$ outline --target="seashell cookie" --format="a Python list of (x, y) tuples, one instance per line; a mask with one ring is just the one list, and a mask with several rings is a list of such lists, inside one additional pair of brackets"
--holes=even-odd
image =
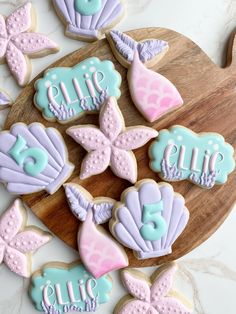
[(163, 256), (172, 253), (172, 246), (185, 228), (189, 219), (189, 213), (185, 205), (185, 200), (181, 195), (174, 192), (172, 186), (166, 183), (156, 183), (154, 180), (146, 179), (138, 182), (134, 187), (126, 189), (121, 196), (121, 202), (116, 202), (113, 212), (113, 216), (109, 224), (111, 232), (117, 240), (125, 246), (133, 250), (135, 256), (139, 259), (145, 259)]
[(28, 194), (44, 190), (51, 194), (55, 193), (65, 181), (69, 178), (73, 171), (74, 167), (68, 160), (68, 152), (63, 139), (59, 132), (53, 128), (45, 128), (41, 123), (33, 123), (28, 125), (21, 123), (16, 123), (11, 127), (10, 131), (4, 131), (0, 132), (0, 181), (5, 183), (9, 192), (15, 194)]
[(146, 67), (153, 67), (158, 61), (162, 59), (169, 49), (168, 42), (161, 40), (153, 39), (137, 42), (127, 35), (116, 30), (113, 30), (107, 34), (107, 38), (110, 44), (114, 54), (118, 61), (124, 66), (128, 68), (128, 83), (132, 99), (137, 108), (147, 121), (153, 122), (169, 112), (174, 110), (183, 105), (183, 99), (175, 86), (166, 78), (160, 74), (149, 69)]
[(0, 110), (4, 109), (11, 105), (12, 103), (12, 101), (10, 97), (5, 91), (1, 90), (0, 91)]
[(88, 153), (82, 163), (80, 178), (85, 179), (103, 172), (110, 166), (114, 174), (133, 183), (137, 182), (137, 164), (135, 156), (132, 151), (133, 150), (143, 146), (152, 138), (157, 137), (158, 133), (157, 131), (151, 128), (143, 126), (134, 126), (126, 128), (123, 116), (114, 97), (110, 97), (103, 106), (100, 112), (99, 120), (100, 124), (100, 128), (92, 125), (79, 125), (67, 129), (67, 134), (86, 149)]
[(0, 62), (5, 60), (11, 72), (19, 85), (24, 86), (29, 82), (31, 71), (31, 66), (29, 60), (30, 56), (34, 58), (44, 56), (52, 53), (56, 53), (59, 49), (56, 44), (44, 35), (33, 32), (36, 23), (34, 10), (32, 5), (30, 2), (26, 2), (7, 17), (6, 20), (0, 13)]
[(72, 183), (64, 185), (66, 194), (70, 208), (76, 218), (83, 222), (83, 223), (78, 233), (78, 249), (81, 259), (86, 267), (95, 278), (99, 278), (104, 275), (112, 271), (128, 266), (128, 260), (123, 248), (110, 237), (105, 231), (98, 228), (98, 225), (105, 223), (111, 218), (111, 214), (115, 201), (112, 199), (105, 197), (93, 198), (90, 193), (80, 186)]
[(58, 15), (66, 26), (66, 35), (75, 39), (87, 41), (94, 41), (102, 37), (105, 31), (111, 29), (121, 21), (125, 14), (125, 6), (123, 0), (57, 0), (53, 0), (54, 7)]
[(192, 306), (188, 300), (178, 292), (174, 291), (172, 287), (173, 283), (174, 275), (177, 270), (177, 265), (173, 263), (157, 269), (153, 274), (150, 279), (140, 271), (134, 270), (126, 270), (122, 271), (121, 276), (123, 284), (129, 294), (129, 295), (120, 300), (115, 309), (114, 314), (140, 314), (138, 313), (147, 314), (191, 314), (193, 311)]

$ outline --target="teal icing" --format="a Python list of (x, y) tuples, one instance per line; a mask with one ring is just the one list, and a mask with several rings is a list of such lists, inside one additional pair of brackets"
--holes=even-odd
[[(216, 184), (224, 184), (227, 180), (227, 176), (235, 169), (234, 151), (233, 147), (229, 144), (225, 142), (224, 138), (220, 134), (214, 133), (203, 133), (197, 134), (186, 128), (181, 126), (174, 126), (167, 130), (161, 130), (157, 138), (151, 146), (149, 152), (151, 160), (150, 166), (153, 171), (160, 173), (161, 177), (164, 177), (162, 171), (162, 164), (165, 150), (168, 144), (174, 144), (175, 148), (170, 157), (170, 167), (174, 168), (182, 174), (178, 178), (182, 180), (186, 179), (190, 179), (191, 174), (200, 181), (203, 171), (203, 164), (206, 153), (211, 157), (213, 153), (219, 152), (221, 155), (218, 156), (215, 167), (215, 172), (216, 176), (215, 181)], [(184, 167), (180, 169), (178, 168), (179, 156), (179, 152), (182, 145), (186, 148), (184, 163)], [(196, 169), (200, 171), (191, 171), (191, 164), (192, 154), (194, 148), (198, 148), (198, 157), (196, 163)], [(206, 175), (210, 174), (209, 167)]]
[(39, 148), (27, 148), (27, 143), (25, 139), (20, 135), (19, 134), (15, 143), (12, 147), (9, 152), (9, 154), (15, 161), (19, 166), (23, 167), (24, 171), (29, 175), (34, 177), (44, 171), (48, 163), (48, 157), (47, 153), (43, 150)]
[(88, 16), (96, 14), (102, 7), (102, 0), (75, 0), (74, 4), (75, 6), (75, 10), (79, 13), (83, 15)]
[(140, 230), (140, 233), (144, 240), (150, 241), (154, 241), (158, 240), (166, 234), (167, 230), (167, 226), (166, 222), (162, 216), (161, 213), (163, 210), (163, 201), (160, 201), (159, 203), (144, 205), (142, 217), (142, 221), (144, 224)]
[[(121, 94), (120, 88), (121, 82), (121, 75), (116, 71), (113, 63), (109, 61), (101, 61), (97, 58), (93, 57), (85, 60), (72, 68), (64, 68), (60, 67), (50, 69), (44, 73), (44, 77), (36, 81), (35, 86), (36, 92), (34, 100), (37, 107), (42, 111), (45, 118), (50, 120), (67, 121), (78, 118), (82, 114), (88, 111), (99, 111), (100, 107), (107, 97), (113, 96), (119, 98)], [(52, 109), (48, 94), (49, 88), (50, 87), (57, 106)], [(78, 97), (73, 79), (75, 79), (79, 85), (83, 98)], [(86, 81), (89, 80), (92, 84), (92, 88), (96, 95), (91, 95)], [(65, 98), (62, 91), (62, 83), (66, 89), (69, 99), (69, 103)], [(95, 74), (100, 87), (96, 89), (94, 81), (94, 76)]]
[[(62, 298), (65, 303), (71, 304), (66, 284), (68, 282), (72, 282), (75, 299), (80, 302), (75, 302), (72, 304), (85, 309), (85, 302), (81, 300), (81, 295), (79, 291), (79, 286), (78, 282), (82, 280), (86, 283), (88, 279), (96, 280), (97, 285), (93, 289), (94, 296), (98, 298), (98, 304), (108, 303), (110, 297), (109, 295), (112, 289), (112, 283), (108, 276), (106, 275), (98, 279), (94, 279), (92, 275), (88, 272), (82, 264), (76, 264), (67, 269), (60, 267), (50, 267), (50, 263), (49, 265), (43, 268), (40, 274), (33, 275), (31, 279), (31, 286), (29, 292), (30, 297), (32, 300), (37, 310), (43, 312), (42, 303), (43, 298), (42, 294), (43, 292), (43, 287), (49, 285), (50, 287), (49, 299), (52, 305), (54, 303), (54, 308), (62, 313), (63, 313), (63, 305), (59, 305), (55, 294), (50, 292), (55, 291), (55, 285), (59, 283), (61, 290)], [(87, 293), (88, 300), (92, 300)]]

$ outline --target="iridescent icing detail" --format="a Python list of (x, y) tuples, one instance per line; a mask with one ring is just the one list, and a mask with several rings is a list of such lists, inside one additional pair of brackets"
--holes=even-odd
[(82, 226), (78, 232), (78, 250), (80, 254), (80, 257), (85, 266), (94, 277), (98, 278), (112, 271), (128, 266), (128, 262), (127, 257), (123, 249), (104, 231), (100, 231), (101, 229), (97, 228), (97, 225), (107, 222), (111, 217), (111, 212), (114, 205), (114, 200), (104, 197), (94, 198), (84, 189), (81, 186), (73, 184), (65, 184), (65, 191), (71, 211), (76, 217), (78, 219), (83, 222)]
[(23, 86), (27, 84), (29, 80), (31, 70), (30, 69), (29, 58), (32, 54), (34, 57), (48, 53), (58, 52), (58, 46), (44, 35), (31, 32), (33, 23), (32, 18), (32, 3), (27, 2), (17, 9), (5, 19), (1, 14), (0, 17), (0, 59), (6, 59), (9, 68), (19, 85)]
[(93, 312), (97, 310), (100, 304), (108, 303), (112, 287), (112, 283), (111, 278), (107, 275), (100, 278), (96, 279), (87, 271), (83, 265), (78, 262), (73, 264), (55, 263), (46, 264), (41, 270), (34, 273), (31, 278), (31, 282), (29, 292), (31, 298), (37, 310), (46, 313), (68, 313), (70, 310), (78, 312)]
[(74, 38), (85, 39), (92, 41), (100, 38), (106, 30), (110, 29), (116, 25), (123, 17), (125, 12), (125, 8), (123, 0), (90, 0), (92, 1), (84, 0), (53, 0), (54, 5), (59, 16), (66, 25), (66, 34)]
[(76, 126), (69, 128), (66, 132), (77, 142), (85, 148), (88, 152), (82, 163), (80, 178), (85, 179), (89, 177), (103, 172), (110, 166), (114, 174), (133, 183), (137, 182), (137, 168), (136, 159), (132, 151), (146, 144), (151, 138), (155, 138), (159, 133), (154, 129), (142, 126), (137, 126), (126, 128), (122, 114), (118, 106), (115, 98), (111, 97), (107, 101), (103, 106), (100, 112), (99, 120), (100, 122), (100, 128), (95, 126), (87, 125)]
[(85, 60), (72, 68), (54, 68), (46, 71), (43, 78), (36, 81), (35, 86), (36, 90), (35, 99), (34, 97), (35, 104), (43, 113), (43, 115), (46, 119), (54, 121), (56, 120), (62, 123), (65, 123), (77, 118), (88, 112), (98, 112), (103, 104), (109, 96), (113, 96), (119, 98), (121, 94), (120, 90), (121, 80), (120, 74), (116, 71), (113, 63), (107, 60), (103, 61), (93, 57)]
[(161, 177), (168, 181), (178, 181), (186, 179), (204, 188), (211, 188), (216, 184), (222, 184), (226, 183), (228, 175), (235, 169), (234, 150), (230, 144), (226, 143), (224, 139), (220, 134), (214, 133), (203, 133), (197, 134), (186, 128), (181, 126), (174, 126), (167, 130), (161, 130), (157, 140), (150, 146), (149, 154), (151, 159), (150, 166), (153, 171), (158, 172)]
[(25, 277), (29, 277), (31, 270), (31, 259), (29, 254), (34, 252), (51, 239), (50, 235), (41, 231), (40, 229), (32, 227), (26, 227), (27, 213), (25, 209), (21, 200), (17, 199), (0, 217), (0, 264), (3, 263), (13, 272), (20, 276)]
[(75, 0), (75, 10), (79, 13), (86, 16), (94, 15), (95, 14), (101, 9), (102, 5), (102, 0)]
[(164, 55), (168, 50), (168, 43), (164, 41), (151, 39), (141, 42), (137, 42), (128, 36), (118, 31), (114, 30), (109, 33), (108, 38), (114, 51), (115, 55), (119, 54), (121, 58), (123, 58), (129, 67), (128, 74), (128, 82), (131, 96), (136, 107), (148, 121), (153, 122), (169, 112), (183, 105), (183, 100), (176, 87), (165, 77), (147, 68), (144, 63), (150, 62), (157, 63)]
[(125, 246), (133, 250), (135, 255), (139, 259), (145, 259), (162, 256), (172, 253), (172, 246), (185, 228), (189, 219), (189, 213), (185, 205), (185, 200), (180, 194), (174, 193), (172, 186), (166, 183), (161, 183), (157, 184), (154, 180), (146, 179), (137, 183), (135, 187), (129, 188), (122, 193), (121, 201), (116, 204), (113, 211), (113, 216), (109, 223), (110, 230), (116, 239)]
[(188, 314), (192, 313), (192, 309), (190, 309), (190, 305), (187, 307), (187, 300), (185, 301), (186, 305), (179, 299), (177, 298), (177, 294), (172, 291), (173, 277), (177, 269), (176, 264), (170, 264), (164, 268), (160, 270), (158, 269), (152, 276), (152, 280), (146, 279), (145, 280), (144, 275), (142, 272), (135, 270), (124, 270), (122, 273), (122, 281), (124, 286), (128, 292), (131, 297), (122, 303), (117, 306), (116, 311), (117, 314), (122, 314), (139, 313), (141, 309), (142, 314), (156, 313), (161, 314), (174, 314), (179, 313), (184, 314)]
[(46, 128), (41, 124), (37, 123), (33, 123), (28, 126), (22, 123), (16, 123), (11, 127), (10, 131), (4, 131), (0, 132), (0, 180), (6, 184), (8, 192), (15, 194), (28, 194), (44, 190), (51, 194), (55, 193), (71, 174), (74, 168), (74, 167), (68, 160), (68, 153), (63, 139), (59, 132), (53, 128)]

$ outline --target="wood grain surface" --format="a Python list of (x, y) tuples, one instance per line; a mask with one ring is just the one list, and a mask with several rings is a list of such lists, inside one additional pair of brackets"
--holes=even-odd
[[(127, 70), (120, 65), (113, 56), (106, 39), (91, 44), (63, 58), (50, 67), (63, 66), (70, 67), (91, 56), (95, 56), (103, 60), (108, 59), (114, 62), (116, 69), (122, 74), (122, 95), (119, 102), (127, 126), (138, 125), (153, 126), (157, 131), (177, 124), (185, 126), (196, 132), (217, 132), (223, 135), (228, 142), (236, 148), (236, 62), (234, 58), (236, 54), (236, 46), (233, 35), (230, 41), (226, 65), (223, 69), (216, 66), (200, 48), (187, 38), (173, 31), (156, 28), (133, 30), (127, 34), (138, 40), (143, 40), (149, 38), (158, 38), (169, 42), (170, 50), (162, 60), (153, 69), (165, 76), (175, 84), (183, 97), (185, 103), (183, 107), (165, 116), (153, 124), (147, 123), (136, 109), (131, 100), (126, 79)], [(174, 244), (172, 254), (164, 257), (145, 260), (137, 260), (130, 249), (126, 249), (130, 262), (130, 266), (136, 267), (151, 266), (174, 260), (191, 251), (212, 235), (223, 222), (229, 213), (236, 199), (236, 171), (229, 176), (227, 184), (220, 186), (216, 186), (210, 190), (205, 190), (185, 181), (172, 184), (174, 189), (185, 197), (187, 206), (190, 212), (190, 221), (184, 232)], [(65, 132), (69, 126), (79, 124), (98, 124), (98, 115), (86, 116), (66, 125), (51, 123), (43, 119), (39, 110), (33, 105), (34, 87), (33, 80), (22, 92), (13, 106), (6, 122), (5, 128), (9, 129), (12, 124), (20, 121), (28, 124), (37, 121), (56, 128), (62, 133), (68, 147), (70, 160), (76, 165), (75, 170), (69, 181), (80, 184), (94, 196), (108, 196), (119, 200), (121, 192), (131, 184), (116, 177), (109, 169), (100, 175), (82, 181), (78, 178), (82, 159), (86, 155), (86, 151), (69, 137)], [(24, 196), (23, 199), (52, 232), (73, 248), (77, 248), (76, 241), (79, 222), (70, 212), (63, 189), (62, 187), (56, 194), (50, 195), (44, 192)], [(138, 164), (138, 179), (150, 178), (160, 181), (156, 173), (152, 172), (149, 167), (148, 148), (150, 143), (144, 147), (135, 151)], [(43, 76), (42, 72), (36, 79)]]

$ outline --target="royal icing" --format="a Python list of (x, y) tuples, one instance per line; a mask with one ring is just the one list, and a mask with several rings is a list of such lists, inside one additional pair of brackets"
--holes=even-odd
[(44, 190), (51, 194), (55, 193), (59, 188), (67, 179), (73, 171), (74, 167), (68, 160), (68, 153), (63, 139), (59, 132), (53, 128), (46, 128), (41, 124), (37, 123), (33, 123), (28, 126), (22, 123), (16, 123), (11, 127), (10, 131), (4, 131), (0, 132), (0, 180), (6, 184), (8, 192), (15, 194), (28, 194)]
[(46, 72), (43, 78), (36, 81), (35, 88), (36, 88), (35, 103), (38, 108), (43, 111), (43, 115), (46, 119), (63, 123), (65, 123), (75, 119), (88, 112), (98, 112), (103, 104), (109, 96), (113, 96), (119, 98), (121, 94), (120, 90), (121, 80), (120, 74), (116, 71), (112, 62), (108, 61), (101, 61), (97, 58), (89, 58), (72, 68), (54, 68), (47, 71)]
[(138, 43), (128, 36), (118, 31), (113, 30), (109, 33), (108, 38), (111, 43), (111, 46), (114, 50), (115, 56), (117, 53), (129, 63), (128, 82), (130, 91), (134, 104), (141, 113), (148, 121), (153, 122), (165, 114), (175, 109), (183, 104), (183, 100), (175, 86), (165, 77), (149, 69), (143, 64), (159, 56), (159, 58), (167, 52), (168, 48), (168, 43), (161, 40), (149, 40)]
[(3, 213), (0, 218), (0, 264), (3, 263), (13, 272), (20, 276), (25, 277), (30, 277), (31, 267), (30, 257), (29, 253), (33, 253), (43, 245), (48, 242), (51, 238), (48, 233), (43, 233), (40, 229), (32, 227), (25, 227), (27, 219), (27, 214), (22, 202), (18, 198), (10, 208)]
[(86, 39), (91, 41), (99, 39), (103, 34), (107, 30), (111, 28), (119, 22), (123, 17), (125, 12), (125, 8), (122, 0), (57, 0), (53, 0), (54, 5), (62, 20), (67, 26), (66, 33), (69, 36), (76, 37), (80, 39)]
[(137, 182), (137, 166), (136, 159), (132, 151), (137, 148), (141, 147), (147, 143), (151, 138), (155, 138), (158, 134), (154, 129), (142, 126), (138, 126), (126, 128), (122, 114), (118, 106), (115, 98), (111, 97), (107, 101), (103, 106), (100, 112), (99, 120), (100, 124), (100, 130), (97, 126), (85, 125), (75, 126), (68, 129), (67, 132), (72, 138), (86, 149), (88, 153), (82, 163), (80, 178), (85, 179), (91, 176), (99, 174), (105, 171), (110, 166), (114, 174), (133, 183)]
[(139, 259), (147, 259), (166, 255), (172, 253), (172, 245), (184, 230), (189, 220), (189, 213), (185, 205), (185, 200), (180, 194), (174, 193), (172, 186), (170, 184), (162, 183), (157, 184), (155, 181), (147, 179), (139, 182), (135, 186), (124, 191), (121, 197), (121, 201), (115, 205), (112, 218), (110, 221), (110, 230), (116, 239), (125, 246), (133, 250), (135, 255)]
[(72, 311), (79, 312), (95, 312), (98, 308), (100, 304), (107, 303), (109, 300), (109, 295), (112, 289), (112, 283), (111, 278), (107, 275), (100, 278), (96, 279), (88, 272), (82, 264), (78, 263), (69, 264), (59, 263), (51, 263), (45, 265), (42, 269), (33, 274), (31, 278), (31, 283), (29, 291), (30, 296), (37, 310), (49, 314), (60, 314)]
[(36, 57), (40, 54), (58, 52), (58, 46), (44, 35), (37, 33), (31, 32), (34, 22), (32, 18), (32, 12), (33, 10), (31, 2), (27, 2), (17, 9), (5, 19), (1, 14), (0, 17), (0, 59), (5, 59), (11, 72), (20, 86), (26, 85), (29, 81), (31, 68), (30, 66), (28, 57), (32, 56)]
[(8, 94), (1, 90), (0, 91), (0, 110), (4, 109), (9, 106), (11, 105), (12, 101)]
[(91, 195), (79, 185), (71, 184), (65, 184), (65, 191), (72, 213), (83, 223), (78, 233), (78, 248), (81, 260), (82, 260), (85, 266), (94, 277), (98, 278), (112, 271), (126, 267), (128, 264), (127, 256), (121, 247), (104, 231), (100, 231), (101, 229), (97, 228), (97, 225), (105, 223), (111, 218), (111, 214), (114, 204), (114, 200), (105, 197), (93, 199)]
[(151, 146), (149, 151), (151, 160), (150, 166), (153, 171), (158, 172), (163, 179), (169, 181), (178, 181), (187, 179), (187, 180), (204, 188), (211, 188), (216, 184), (222, 184), (226, 183), (228, 175), (235, 169), (234, 150), (230, 144), (226, 143), (224, 139), (220, 134), (214, 133), (203, 133), (197, 134), (186, 128), (181, 126), (174, 126), (167, 130), (161, 130), (157, 139)]
[(175, 314), (179, 313), (184, 314), (188, 314), (192, 313), (192, 309), (188, 306), (182, 303), (181, 300), (176, 297), (174, 292), (172, 292), (173, 277), (177, 269), (176, 264), (170, 264), (161, 271), (157, 270), (157, 272), (153, 274), (152, 281), (144, 278), (144, 274), (142, 272), (133, 270), (124, 270), (122, 273), (122, 281), (124, 286), (127, 290), (131, 298), (130, 298), (117, 306), (116, 314), (123, 314), (138, 313), (147, 314), (151, 313), (156, 314)]

